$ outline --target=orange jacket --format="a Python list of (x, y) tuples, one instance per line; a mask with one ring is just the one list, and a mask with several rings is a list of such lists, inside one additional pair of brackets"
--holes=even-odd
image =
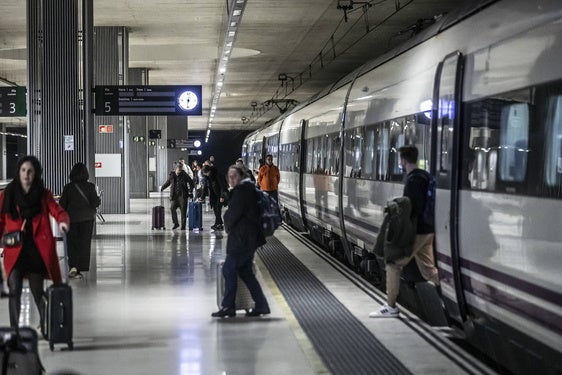
[(259, 186), (261, 190), (266, 191), (273, 191), (278, 189), (278, 185), (280, 181), (280, 173), (278, 167), (274, 165), (265, 164), (259, 169), (257, 181)]

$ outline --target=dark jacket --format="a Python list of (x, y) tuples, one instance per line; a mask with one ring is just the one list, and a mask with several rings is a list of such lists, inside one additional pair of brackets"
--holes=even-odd
[[(428, 234), (434, 232), (434, 228), (431, 226), (424, 223), (423, 216), (427, 198), (429, 176), (428, 172), (416, 168), (407, 175), (403, 195), (411, 199), (414, 214), (417, 216), (417, 234)], [(421, 175), (425, 175), (425, 177)]]
[(257, 200), (256, 188), (249, 179), (245, 179), (238, 185), (231, 190), (229, 201), (229, 205), (224, 215), (224, 223), (225, 229), (228, 234), (226, 250), (227, 254), (234, 255), (241, 255), (255, 252), (258, 247), (263, 245), (266, 241), (259, 227), (259, 210)]
[[(96, 219), (95, 218), (96, 212), (96, 208), (100, 205), (101, 201), (97, 194), (96, 189), (94, 184), (86, 181), (76, 183), (72, 182), (66, 185), (63, 190), (59, 203), (69, 214), (71, 223), (76, 222), (82, 222)], [(78, 189), (79, 187), (85, 196), (84, 198)]]
[(170, 172), (168, 180), (162, 185), (161, 190), (162, 191), (170, 186), (170, 200), (174, 200), (178, 198), (176, 195), (176, 185), (179, 184), (179, 190), (181, 195), (185, 198), (192, 196), (193, 185), (193, 181), (186, 172), (182, 170), (178, 176), (175, 171)]
[(218, 171), (215, 167), (211, 167), (211, 171), (209, 172), (208, 176), (205, 176), (207, 189), (209, 194), (209, 201), (211, 206), (213, 207), (217, 204), (220, 204), (220, 199), (221, 197), (227, 200), (227, 185), (225, 177), (221, 174)]

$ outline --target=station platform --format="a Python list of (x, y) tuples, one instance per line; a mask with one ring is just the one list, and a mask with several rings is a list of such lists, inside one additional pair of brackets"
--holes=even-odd
[[(97, 233), (93, 241), (91, 267), (82, 280), (70, 280), (74, 294), (74, 351), (58, 345), (53, 353), (45, 340), (39, 341), (40, 355), (47, 374), (179, 374), (487, 374), (493, 374), (492, 370), (448, 339), (446, 331), (430, 327), (405, 310), (399, 318), (371, 319), (367, 315), (384, 303), (384, 295), (360, 277), (324, 253), (305, 237), (288, 228), (280, 228), (258, 252), (256, 259), (259, 279), (271, 308), (271, 315), (248, 319), (241, 310), (235, 318), (212, 319), (210, 314), (217, 309), (216, 284), (218, 262), (225, 257), (226, 233), (209, 230), (214, 219), (212, 211), (204, 212), (204, 230), (200, 232), (173, 230), (151, 230), (151, 207), (159, 204), (159, 199), (131, 200), (131, 213), (124, 215), (105, 215), (105, 223), (97, 226)], [(24, 291), (21, 324), (36, 327), (39, 320), (28, 291)], [(3, 300), (0, 304), (0, 320), (8, 324), (8, 303)], [(167, 228), (172, 226), (169, 210), (166, 206)], [(62, 255), (61, 242), (57, 251)]]

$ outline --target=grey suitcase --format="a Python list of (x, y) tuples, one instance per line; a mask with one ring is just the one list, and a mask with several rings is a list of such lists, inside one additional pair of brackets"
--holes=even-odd
[[(249, 290), (245, 284), (239, 276), (238, 278), (237, 289), (235, 302), (236, 310), (245, 310), (247, 312), (254, 308), (254, 302), (252, 298)], [(221, 305), (224, 294), (225, 286), (225, 280), (222, 274), (222, 268), (225, 261), (220, 261), (217, 265), (217, 305), (220, 309), (222, 307)], [(256, 273), (256, 267), (254, 262), (253, 269), (255, 275)]]

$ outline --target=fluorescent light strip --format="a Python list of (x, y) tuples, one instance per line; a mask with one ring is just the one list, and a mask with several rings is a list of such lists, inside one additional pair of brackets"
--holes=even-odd
[(240, 23), (246, 4), (246, 0), (236, 0), (234, 7), (228, 21), (226, 35), (220, 56), (219, 64), (217, 64), (217, 70), (214, 87), (215, 89), (211, 102), (211, 109), (208, 120), (207, 131), (205, 142), (207, 143), (210, 135), (212, 124), (225, 80), (225, 76), (227, 69), (228, 60), (232, 50), (237, 31), (237, 27)]

